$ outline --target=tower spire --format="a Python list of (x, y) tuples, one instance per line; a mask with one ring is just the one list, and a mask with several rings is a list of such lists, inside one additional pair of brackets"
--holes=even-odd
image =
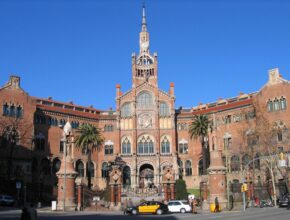
[(147, 30), (146, 16), (145, 5), (146, 4), (143, 4), (142, 9), (142, 32), (146, 32)]

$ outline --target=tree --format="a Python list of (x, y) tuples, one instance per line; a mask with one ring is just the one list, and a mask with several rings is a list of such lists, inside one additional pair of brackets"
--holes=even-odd
[(210, 123), (208, 118), (207, 115), (195, 115), (189, 127), (189, 132), (191, 139), (199, 139), (200, 142), (202, 147), (202, 151), (203, 167), (203, 175), (207, 174), (206, 173), (207, 165), (207, 160), (206, 143), (207, 143), (205, 139), (206, 138), (208, 137), (208, 131), (209, 125)]
[(16, 147), (19, 146), (25, 147), (26, 146), (31, 146), (33, 138), (33, 124), (26, 119), (25, 118), (7, 117), (3, 117), (0, 121), (0, 135), (1, 139), (0, 143), (1, 147), (6, 149), (7, 151), (7, 179), (10, 180), (13, 166), (13, 155)]
[(187, 194), (187, 189), (185, 181), (183, 179), (179, 179), (177, 180), (176, 181), (176, 199), (179, 200), (183, 200), (187, 199), (188, 193)]
[[(254, 100), (253, 104), (255, 112), (255, 119), (253, 127), (244, 134), (246, 146), (245, 153), (251, 154), (251, 159), (255, 159), (251, 162), (249, 162), (249, 168), (252, 170), (253, 180), (255, 175), (255, 168), (260, 168), (254, 165), (258, 164), (267, 168), (265, 174), (269, 175), (269, 179), (271, 180), (273, 191), (273, 199), (275, 206), (277, 199), (275, 181), (275, 176), (279, 173), (278, 160), (278, 155), (280, 151), (280, 146), (289, 146), (288, 130), (282, 121), (270, 120), (269, 113), (265, 112), (266, 106), (258, 102), (258, 100)], [(279, 140), (279, 136), (283, 132), (283, 140)], [(284, 179), (288, 179), (288, 178), (284, 176)], [(286, 183), (285, 183), (287, 188), (287, 181)], [(259, 161), (259, 163), (256, 162)]]
[(77, 148), (81, 148), (86, 150), (85, 151), (88, 156), (88, 187), (91, 188), (91, 166), (90, 168), (91, 160), (91, 154), (94, 149), (99, 150), (99, 148), (103, 141), (103, 138), (99, 129), (92, 125), (88, 124), (82, 124), (84, 125), (80, 126), (78, 130), (77, 129), (78, 136), (76, 136), (76, 140), (75, 143)]

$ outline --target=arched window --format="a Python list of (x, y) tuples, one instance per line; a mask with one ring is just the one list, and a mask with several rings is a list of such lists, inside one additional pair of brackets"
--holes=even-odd
[(125, 188), (130, 186), (131, 184), (131, 171), (129, 166), (125, 166), (123, 169), (123, 187)]
[(183, 164), (182, 160), (178, 159), (177, 163), (178, 161), (179, 171), (179, 177), (182, 178), (183, 174)]
[(53, 161), (53, 163), (52, 170), (55, 175), (59, 170), (61, 165), (61, 161), (57, 158), (56, 157)]
[(277, 138), (278, 142), (282, 142), (283, 140), (283, 134), (281, 130), (279, 129), (277, 132)]
[(108, 172), (108, 166), (107, 162), (104, 162), (102, 165), (102, 178), (107, 178), (109, 173)]
[(131, 145), (130, 141), (126, 136), (122, 142), (122, 154), (131, 154)]
[(108, 141), (106, 142), (105, 143), (105, 148), (104, 146), (105, 150), (105, 155), (112, 155), (114, 150), (113, 143), (114, 142)]
[(19, 105), (16, 109), (16, 116), (17, 118), (21, 118), (23, 115), (23, 110), (21, 106)]
[(90, 176), (90, 177), (94, 177), (95, 176), (94, 173), (95, 175), (94, 163), (92, 162), (88, 163), (90, 162), (87, 162), (87, 176), (91, 175)]
[(52, 121), (51, 117), (48, 117), (48, 121), (47, 119), (48, 123), (48, 125), (52, 125)]
[(203, 161), (201, 158), (198, 163), (198, 170), (199, 176), (203, 175)]
[(232, 192), (235, 193), (240, 193), (241, 189), (241, 183), (239, 183), (239, 180), (235, 179), (234, 179), (232, 183)]
[(187, 160), (185, 163), (185, 175), (187, 176), (191, 176), (192, 174), (192, 168), (191, 161)]
[(182, 154), (188, 154), (188, 142), (186, 141), (180, 141), (178, 146), (179, 150), (179, 153)]
[(82, 161), (80, 160), (79, 159), (76, 163), (76, 172), (78, 172), (79, 177), (84, 177), (84, 165)]
[(9, 108), (7, 103), (6, 102), (3, 106), (3, 115), (5, 116), (9, 116)]
[(162, 117), (166, 116), (169, 116), (170, 115), (169, 111), (169, 107), (166, 102), (160, 102), (160, 110), (159, 108), (160, 112), (160, 116), (164, 116)]
[(154, 153), (154, 146), (153, 142), (149, 136), (145, 137), (147, 136), (142, 136), (138, 142), (138, 154), (149, 154)]
[(250, 165), (249, 163), (251, 160), (250, 156), (247, 154), (245, 154), (242, 158), (242, 165), (244, 170), (248, 164), (249, 169), (250, 168), (252, 168), (252, 162)]
[(149, 107), (153, 105), (153, 99), (152, 95), (148, 92), (143, 92), (139, 94), (137, 98), (137, 106), (140, 107)]
[(274, 111), (276, 111), (280, 110), (280, 106), (279, 101), (276, 97), (275, 99), (274, 102)]
[(10, 116), (13, 117), (14, 117), (16, 113), (15, 107), (16, 106), (12, 105), (10, 107)]
[(280, 100), (280, 104), (281, 110), (285, 110), (287, 107), (286, 99), (282, 96)]
[(170, 143), (166, 136), (165, 136), (162, 141), (161, 144), (161, 153), (167, 154), (165, 153), (170, 153)]
[(255, 156), (254, 166), (255, 168), (256, 169), (260, 170), (260, 155), (258, 152)]
[(131, 110), (131, 103), (126, 103), (122, 105), (121, 110), (121, 117), (130, 117), (132, 115)]
[(35, 149), (37, 150), (44, 151), (45, 149), (45, 136), (41, 133), (40, 133), (36, 135), (34, 141)]
[(239, 156), (235, 155), (234, 154), (231, 158), (230, 165), (231, 166), (231, 170), (232, 172), (239, 171), (240, 169), (240, 160)]
[(272, 112), (273, 110), (273, 102), (270, 100), (268, 100), (267, 104), (268, 112)]

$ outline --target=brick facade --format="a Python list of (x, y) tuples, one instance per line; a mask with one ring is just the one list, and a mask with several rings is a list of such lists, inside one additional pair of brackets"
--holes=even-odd
[[(269, 71), (269, 80), (258, 92), (246, 94), (241, 93), (236, 97), (232, 98), (220, 99), (213, 103), (202, 104), (189, 109), (175, 109), (174, 83), (170, 84), (168, 93), (158, 88), (158, 61), (157, 53), (151, 54), (149, 50), (149, 34), (147, 30), (146, 18), (144, 13), (142, 23), (142, 30), (140, 34), (140, 53), (132, 55), (132, 89), (122, 94), (120, 85), (116, 85), (116, 109), (105, 111), (73, 104), (55, 101), (51, 98), (46, 99), (30, 96), (20, 87), (20, 78), (16, 76), (11, 76), (7, 84), (0, 89), (1, 108), (0, 112), (1, 128), (1, 145), (0, 149), (1, 165), (0, 176), (5, 177), (10, 153), (4, 134), (4, 129), (9, 120), (18, 118), (19, 130), (20, 134), (25, 134), (16, 145), (12, 155), (11, 176), (20, 175), (16, 178), (24, 178), (28, 182), (36, 179), (47, 185), (56, 187), (57, 182), (56, 173), (59, 169), (62, 156), (62, 130), (59, 125), (64, 125), (67, 120), (71, 122), (73, 129), (72, 140), (78, 126), (84, 123), (88, 123), (100, 128), (105, 141), (100, 149), (92, 152), (93, 174), (93, 187), (101, 189), (105, 188), (108, 173), (105, 168), (107, 163), (119, 156), (127, 163), (127, 179), (123, 178), (124, 183), (136, 187), (152, 184), (158, 186), (161, 182), (163, 172), (166, 167), (171, 167), (174, 171), (176, 179), (182, 176), (189, 188), (198, 188), (200, 183), (205, 177), (200, 174), (201, 146), (198, 140), (190, 139), (188, 128), (195, 114), (207, 114), (212, 123), (208, 139), (208, 146), (210, 151), (217, 149), (222, 152), (223, 157), (227, 156), (230, 166), (233, 156), (239, 157), (239, 162), (229, 168), (229, 175), (231, 180), (241, 180), (242, 159), (245, 154), (249, 154), (250, 158), (255, 157), (249, 153), (249, 147), (246, 136), (257, 127), (257, 109), (265, 116), (271, 125), (279, 124), (285, 128), (282, 132), (282, 139), (276, 142), (276, 149), (283, 147), (283, 151), (289, 151), (289, 140), (288, 128), (290, 124), (290, 113), (287, 105), (290, 92), (290, 82), (282, 78), (277, 68)], [(75, 170), (79, 173), (79, 177), (86, 183), (88, 156), (72, 144), (71, 155)], [(20, 116), (10, 115), (11, 106), (19, 107), (23, 110)], [(269, 101), (273, 102), (273, 109), (269, 109)], [(17, 174), (17, 169), (23, 170)], [(224, 151), (228, 145), (228, 152)], [(279, 106), (275, 107), (277, 100)], [(229, 143), (226, 147), (225, 143)]]

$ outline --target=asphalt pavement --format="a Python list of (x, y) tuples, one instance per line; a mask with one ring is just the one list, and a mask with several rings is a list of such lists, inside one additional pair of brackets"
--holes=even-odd
[[(171, 220), (212, 220), (210, 219), (235, 220), (290, 220), (290, 210), (283, 208), (270, 207), (268, 208), (252, 208), (248, 209), (244, 212), (239, 210), (231, 211), (225, 211), (218, 213), (213, 213), (205, 212), (197, 214), (193, 214), (189, 213), (183, 214), (175, 213), (177, 214), (167, 214), (159, 216), (153, 215), (147, 215), (127, 216), (120, 212), (97, 212), (93, 211), (73, 212), (53, 212), (48, 209), (38, 209), (38, 219), (43, 220), (56, 220), (60, 219), (75, 220), (117, 220), (146, 220), (150, 219)], [(9, 220), (20, 219), (21, 210), (12, 210), (4, 210), (0, 211), (0, 220)]]

